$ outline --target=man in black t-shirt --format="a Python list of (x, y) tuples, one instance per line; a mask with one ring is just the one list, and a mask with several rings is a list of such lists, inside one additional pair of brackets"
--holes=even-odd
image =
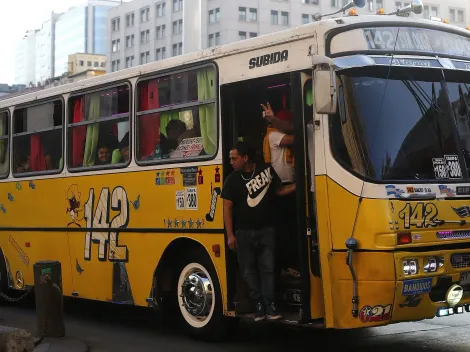
[(233, 250), (237, 249), (239, 263), (242, 275), (250, 288), (250, 296), (256, 303), (256, 310), (255, 321), (263, 320), (267, 315), (267, 319), (278, 319), (282, 317), (277, 311), (274, 300), (275, 276), (275, 232), (274, 228), (276, 209), (276, 196), (285, 196), (295, 191), (295, 184), (282, 186), (279, 177), (270, 165), (253, 163), (253, 151), (242, 142), (238, 142), (230, 152), (230, 162), (234, 170), (227, 178), (224, 184), (221, 196), (224, 200), (224, 219), (229, 247)]

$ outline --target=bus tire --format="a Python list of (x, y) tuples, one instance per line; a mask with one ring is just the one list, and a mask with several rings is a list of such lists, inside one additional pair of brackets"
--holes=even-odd
[(209, 341), (219, 341), (225, 339), (235, 319), (223, 316), (222, 296), (219, 281), (213, 265), (207, 254), (201, 251), (197, 251), (181, 261), (176, 272), (176, 295), (178, 308), (181, 319), (189, 335), (195, 339)]

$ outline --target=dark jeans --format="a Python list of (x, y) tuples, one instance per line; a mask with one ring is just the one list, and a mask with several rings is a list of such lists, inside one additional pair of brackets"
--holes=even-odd
[(256, 302), (273, 302), (275, 297), (275, 271), (275, 261), (276, 239), (274, 228), (264, 228), (259, 230), (236, 230), (236, 236), (238, 247), (238, 261), (242, 275), (249, 287), (251, 299)]

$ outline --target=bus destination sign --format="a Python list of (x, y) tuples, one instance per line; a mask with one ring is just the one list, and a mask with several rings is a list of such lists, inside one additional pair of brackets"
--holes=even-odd
[(470, 57), (470, 38), (460, 35), (437, 30), (427, 29), (412, 27), (374, 27), (363, 29), (364, 36), (369, 50), (374, 50), (392, 52), (423, 52), (466, 57)]

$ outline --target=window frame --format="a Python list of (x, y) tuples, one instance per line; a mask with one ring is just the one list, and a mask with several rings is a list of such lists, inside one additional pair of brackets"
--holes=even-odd
[[(14, 154), (14, 138), (20, 136), (26, 136), (48, 131), (53, 131), (60, 128), (55, 126), (52, 128), (39, 130), (32, 132), (13, 133), (14, 119), (14, 115), (17, 110), (26, 109), (30, 107), (42, 105), (59, 101), (62, 103), (62, 123), (61, 127), (62, 131), (61, 135), (62, 137), (61, 149), (62, 159), (64, 160), (65, 139), (66, 137), (64, 128), (65, 124), (66, 107), (65, 106), (66, 102), (63, 95), (49, 97), (33, 103), (25, 103), (14, 107), (10, 120), (11, 125), (10, 142), (11, 149), (10, 152), (10, 166), (13, 166), (14, 161), (12, 157)], [(17, 179), (35, 176), (55, 175), (63, 173), (65, 166), (64, 161), (61, 168), (53, 170), (48, 170), (36, 172), (35, 171), (31, 172), (18, 173), (14, 172), (14, 168), (11, 167), (11, 174), (13, 178)]]
[[(134, 120), (133, 115), (133, 97), (134, 91), (132, 83), (128, 80), (121, 80), (108, 85), (104, 84), (88, 89), (75, 91), (70, 94), (67, 100), (67, 110), (70, 102), (73, 98), (95, 93), (122, 86), (127, 85), (129, 89), (129, 112), (114, 116), (106, 117), (103, 119), (100, 118), (98, 123), (113, 121), (120, 122), (125, 121), (125, 118), (128, 117), (129, 125), (129, 159), (127, 163), (113, 164), (88, 167), (78, 167), (74, 168), (70, 167), (70, 163), (69, 148), (67, 148), (67, 153), (63, 168), (66, 164), (67, 171), (74, 174), (92, 171), (98, 171), (118, 169), (125, 169), (131, 164), (133, 152), (132, 150), (133, 134), (134, 130), (133, 125)], [(66, 135), (66, 143), (69, 143), (69, 129), (80, 126), (85, 126), (94, 123), (93, 121), (83, 121), (76, 123), (69, 123), (67, 118), (66, 125), (67, 132)]]
[(139, 96), (139, 83), (163, 77), (186, 72), (199, 70), (207, 67), (211, 67), (215, 70), (216, 98), (208, 100), (171, 105), (167, 107), (137, 112), (137, 102), (133, 108), (135, 132), (135, 141), (137, 146), (139, 138), (139, 120), (140, 116), (153, 114), (158, 112), (173, 111), (183, 111), (189, 108), (197, 107), (214, 103), (216, 108), (217, 134), (216, 149), (214, 154), (201, 156), (182, 158), (173, 158), (154, 160), (139, 160), (137, 155), (134, 154), (137, 152), (137, 147), (132, 151), (135, 163), (142, 167), (158, 165), (162, 165), (185, 164), (193, 162), (200, 162), (214, 160), (219, 153), (220, 136), (221, 128), (219, 112), (220, 104), (219, 68), (215, 62), (212, 61), (196, 65), (184, 66), (177, 69), (161, 71), (156, 74), (141, 77), (135, 82), (134, 101), (138, 102)]
[(4, 140), (5, 139), (7, 140), (8, 150), (8, 164), (7, 162), (8, 167), (6, 172), (4, 175), (0, 174), (0, 179), (5, 179), (9, 178), (10, 174), (11, 172), (12, 174), (12, 154), (13, 156), (12, 149), (13, 146), (12, 141), (12, 135), (11, 131), (12, 121), (12, 116), (10, 109), (6, 108), (4, 109), (0, 109), (0, 114), (6, 113), (7, 115), (8, 126), (8, 130), (6, 135), (0, 136), (0, 140)]

